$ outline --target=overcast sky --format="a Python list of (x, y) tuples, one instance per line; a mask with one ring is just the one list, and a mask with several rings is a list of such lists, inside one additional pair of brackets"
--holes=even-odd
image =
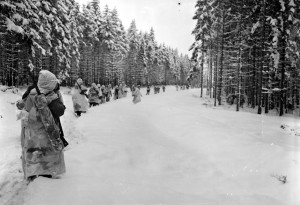
[[(185, 54), (189, 54), (188, 50), (193, 42), (193, 37), (191, 33), (194, 28), (196, 21), (192, 19), (195, 12), (195, 8), (196, 0), (100, 0), (101, 11), (107, 3), (110, 9), (117, 8), (120, 18), (124, 26), (127, 30), (132, 20), (135, 19), (138, 30), (149, 31), (153, 26), (158, 43), (163, 43), (174, 48), (178, 48), (179, 52)], [(87, 4), (90, 0), (75, 0), (81, 4)]]

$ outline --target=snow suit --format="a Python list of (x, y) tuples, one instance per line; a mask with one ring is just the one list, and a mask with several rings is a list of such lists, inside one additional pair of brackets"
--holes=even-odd
[(105, 86), (102, 92), (104, 99), (103, 97), (104, 101), (104, 102), (108, 102), (110, 99), (108, 93), (108, 88), (106, 87)]
[[(25, 109), (28, 113), (28, 119), (23, 119), (22, 126), (21, 140), (22, 150), (22, 165), (25, 179), (31, 176), (42, 175), (51, 175), (53, 178), (65, 172), (65, 167), (64, 156), (63, 151), (57, 152), (54, 151), (50, 142), (48, 135), (40, 118), (37, 110), (36, 103), (36, 94), (30, 94), (27, 98), (25, 104)], [(57, 95), (51, 95), (46, 97), (48, 104), (52, 103), (56, 104)], [(62, 107), (52, 111), (52, 113), (57, 113), (61, 112)]]
[(101, 99), (101, 103), (105, 103), (106, 101), (106, 93), (105, 89), (106, 89), (104, 85), (102, 85), (100, 90), (101, 90), (102, 95)]
[(106, 99), (107, 102), (111, 100), (110, 99), (112, 96), (112, 88), (110, 84), (109, 83), (108, 87), (106, 87), (107, 92)]
[(134, 99), (133, 97), (133, 103), (136, 104), (140, 102), (141, 102), (141, 98), (142, 96), (139, 89), (137, 88), (135, 88), (135, 89), (132, 95), (133, 95)]
[[(65, 166), (63, 150), (58, 151), (54, 150), (49, 138), (49, 133), (46, 132), (45, 126), (42, 121), (38, 108), (41, 102), (47, 104), (51, 112), (49, 114), (53, 116), (43, 116), (46, 117), (53, 117), (56, 126), (60, 128), (60, 136), (62, 132), (61, 126), (58, 118), (63, 115), (65, 110), (65, 107), (62, 102), (60, 92), (54, 92), (53, 82), (56, 80), (51, 81), (47, 86), (47, 82), (38, 83), (39, 90), (45, 95), (37, 95), (36, 90), (32, 90), (28, 96), (23, 99), (25, 103), (24, 111), (26, 114), (22, 119), (21, 143), (22, 149), (22, 166), (24, 174), (24, 178), (26, 179), (33, 176), (45, 175), (55, 177), (65, 172)], [(39, 76), (39, 81), (43, 81), (41, 79)]]
[(74, 88), (72, 92), (72, 98), (74, 111), (75, 113), (79, 111), (80, 112), (87, 112), (89, 106), (87, 101), (85, 91), (86, 93), (87, 89), (83, 84), (82, 86), (82, 81), (79, 80), (79, 83), (76, 83)]
[(120, 91), (118, 87), (119, 86), (116, 86), (114, 92), (114, 100), (119, 99), (119, 95)]
[(99, 105), (100, 103), (99, 95), (99, 91), (95, 83), (93, 83), (91, 88), (89, 90), (88, 95), (89, 99), (90, 107), (93, 105)]
[(126, 85), (124, 87), (124, 97), (127, 97), (128, 89)]
[(123, 89), (124, 89), (123, 85), (121, 84), (120, 83), (118, 94), (118, 99), (121, 99), (123, 97), (124, 93)]
[(100, 103), (99, 101), (100, 105), (102, 102), (102, 93), (101, 86), (99, 83), (97, 86), (99, 92), (98, 95)]

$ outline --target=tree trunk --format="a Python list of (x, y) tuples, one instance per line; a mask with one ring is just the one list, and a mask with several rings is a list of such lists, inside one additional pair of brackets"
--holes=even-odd
[(253, 69), (252, 84), (252, 108), (255, 108), (256, 104), (255, 94), (256, 92), (256, 47), (254, 44), (253, 51)]
[(280, 112), (279, 114), (281, 117), (284, 113), (284, 105), (286, 96), (285, 95), (284, 85), (285, 79), (285, 68), (286, 64), (285, 60), (286, 50), (285, 52), (286, 46), (286, 20), (287, 18), (286, 13), (284, 10), (282, 14), (283, 28), (281, 38), (280, 37), (281, 43), (281, 50), (280, 54), (281, 68), (281, 72), (280, 87), (281, 91), (280, 92)]
[(214, 83), (214, 106), (218, 105), (217, 104), (217, 97), (218, 81), (218, 51), (219, 53), (218, 47), (219, 49), (218, 44), (218, 42), (219, 32), (217, 32), (216, 47), (216, 53), (215, 62), (214, 77), (215, 78)]
[(218, 95), (218, 99), (219, 105), (223, 104), (221, 103), (222, 93), (222, 89), (223, 67), (224, 61), (223, 63), (224, 53), (224, 30), (225, 18), (224, 9), (222, 9), (222, 29), (221, 46), (221, 54), (220, 65), (219, 82), (219, 86), (218, 91), (219, 89)]
[(204, 68), (203, 70), (204, 62), (204, 34), (202, 37), (202, 45), (201, 54), (202, 52), (201, 56), (202, 54), (201, 59), (201, 64), (200, 77), (201, 79), (200, 78), (201, 82), (201, 92), (200, 96), (202, 99), (203, 95), (203, 74)]
[(265, 0), (263, 0), (263, 19), (262, 36), (263, 34), (262, 43), (262, 55), (261, 66), (259, 80), (258, 97), (258, 114), (261, 114), (262, 112), (262, 107), (261, 109), (262, 101), (262, 96), (263, 72), (264, 61), (265, 49), (265, 21), (266, 5)]
[(239, 46), (238, 61), (237, 78), (237, 92), (238, 92), (236, 96), (237, 98), (236, 112), (237, 111), (239, 111), (240, 101), (241, 87), (240, 74), (242, 66), (241, 63), (242, 63), (241, 60), (242, 51), (240, 50), (242, 49), (241, 46), (241, 16), (240, 14), (239, 27), (239, 33), (238, 31), (239, 39)]
[(210, 67), (209, 82), (209, 95), (211, 99), (212, 95), (212, 91), (211, 93), (212, 89), (212, 71), (213, 57), (212, 45), (212, 41), (211, 39), (210, 46)]

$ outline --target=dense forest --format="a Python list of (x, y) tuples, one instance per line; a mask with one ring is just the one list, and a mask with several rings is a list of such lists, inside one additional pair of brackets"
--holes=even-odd
[(195, 65), (189, 77), (200, 76), (201, 82), (201, 97), (203, 94), (203, 86), (207, 86), (209, 90), (207, 94), (215, 98), (215, 105), (220, 105), (227, 101), (227, 103), (236, 104), (236, 109), (238, 112), (240, 106), (244, 104), (257, 109), (258, 115), (263, 112), (267, 113), (272, 109), (276, 110), (281, 117), (285, 112), (292, 112), (299, 108), (300, 92), (300, 1), (292, 0), (198, 0), (196, 3), (196, 11), (193, 19), (197, 22), (193, 32), (195, 37), (195, 41), (191, 47), (193, 53), (192, 60)]
[(68, 85), (73, 85), (75, 80), (80, 76), (88, 86), (93, 82), (103, 84), (118, 84), (124, 82), (129, 85), (136, 84), (197, 84), (201, 87), (200, 98), (204, 95), (203, 88), (207, 88), (206, 95), (213, 97), (215, 106), (226, 103), (235, 104), (237, 112), (244, 104), (257, 110), (258, 115), (263, 112), (268, 113), (270, 109), (276, 109), (280, 116), (287, 112), (292, 112), (298, 108), (300, 103), (300, 2), (295, 0), (195, 0), (195, 27), (191, 34), (195, 36), (195, 41), (191, 46), (192, 58), (185, 55), (179, 54), (177, 50), (156, 41), (154, 28), (149, 28), (149, 32), (139, 31), (134, 20), (128, 29), (124, 28), (116, 8), (111, 10), (107, 5), (102, 7), (99, 0), (91, 0), (88, 4), (81, 7), (73, 0), (0, 0), (0, 82), (5, 85), (14, 86), (28, 84), (30, 80), (28, 71), (33, 70), (36, 76), (39, 69), (47, 69), (54, 73)]
[(136, 84), (184, 84), (191, 66), (188, 56), (179, 54), (177, 50), (156, 42), (154, 28), (149, 28), (149, 32), (138, 31), (134, 19), (127, 31), (124, 27), (116, 9), (111, 9), (107, 6), (100, 7), (100, 0), (91, 0), (88, 4), (81, 7), (73, 0), (0, 0), (0, 82), (5, 85), (16, 86), (27, 84), (30, 80), (28, 71), (33, 70), (36, 76), (39, 69), (47, 69), (54, 73), (68, 85), (73, 85), (75, 80), (80, 76), (88, 86), (93, 82), (103, 84), (117, 84), (124, 82), (129, 85)]

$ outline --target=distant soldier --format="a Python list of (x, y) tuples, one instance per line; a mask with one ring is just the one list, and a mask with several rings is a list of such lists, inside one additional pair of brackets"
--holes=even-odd
[(142, 96), (140, 92), (140, 86), (136, 87), (135, 87), (132, 95), (134, 98), (133, 99), (133, 103), (136, 104), (140, 102), (141, 102), (141, 98)]
[(87, 112), (89, 106), (87, 98), (87, 93), (86, 95), (87, 89), (83, 84), (83, 81), (80, 77), (76, 82), (74, 88), (72, 92), (72, 98), (74, 111), (78, 117), (82, 115), (80, 114), (83, 113)]
[(117, 100), (119, 97), (119, 93), (120, 89), (119, 89), (118, 85), (116, 85), (114, 91), (114, 100)]
[(100, 102), (99, 102), (101, 105), (102, 101), (102, 94), (101, 85), (99, 84), (97, 84), (98, 91), (99, 91), (98, 95)]
[(106, 101), (106, 92), (107, 94), (106, 89), (104, 84), (103, 86), (102, 84), (101, 89), (102, 94), (101, 103), (105, 103)]
[(111, 100), (110, 99), (112, 96), (112, 87), (110, 83), (107, 87), (106, 85), (107, 92), (106, 99), (107, 102)]
[(99, 94), (99, 90), (96, 84), (94, 83), (92, 83), (91, 88), (89, 90), (88, 95), (90, 107), (95, 106), (100, 104)]
[(127, 97), (128, 90), (127, 85), (124, 85), (124, 97)]
[(150, 86), (148, 84), (147, 88), (147, 92), (146, 95), (149, 95), (150, 93)]

